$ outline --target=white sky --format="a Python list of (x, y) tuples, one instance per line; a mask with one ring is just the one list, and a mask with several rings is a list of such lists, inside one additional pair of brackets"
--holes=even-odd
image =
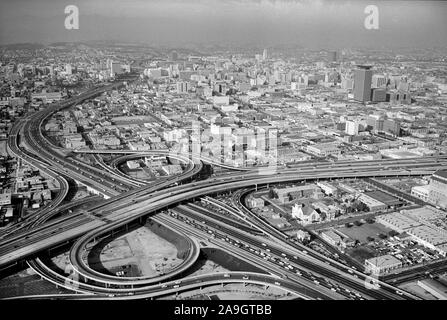
[[(94, 40), (113, 40), (168, 44), (206, 43), (267, 45), (295, 43), (310, 47), (359, 46), (373, 46), (380, 47), (403, 46), (425, 47), (434, 46), (447, 46), (447, 1), (344, 0), (162, 0), (0, 0), (0, 43), (41, 42)], [(80, 30), (64, 30), (64, 7), (70, 4), (77, 5), (80, 11)], [(370, 4), (378, 5), (379, 11), (379, 30), (368, 30), (364, 29), (365, 7)]]

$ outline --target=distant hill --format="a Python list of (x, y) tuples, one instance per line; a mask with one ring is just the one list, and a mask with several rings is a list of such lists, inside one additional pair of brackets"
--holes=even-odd
[(26, 49), (31, 50), (41, 49), (45, 48), (45, 45), (36, 43), (16, 43), (18, 44), (13, 44), (1, 45), (2, 48), (6, 48), (14, 50)]

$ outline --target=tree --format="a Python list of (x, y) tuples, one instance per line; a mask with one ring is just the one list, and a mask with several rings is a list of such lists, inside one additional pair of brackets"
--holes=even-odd
[(388, 234), (391, 238), (392, 237), (399, 235), (399, 233), (397, 232), (398, 231), (392, 230), (388, 232)]

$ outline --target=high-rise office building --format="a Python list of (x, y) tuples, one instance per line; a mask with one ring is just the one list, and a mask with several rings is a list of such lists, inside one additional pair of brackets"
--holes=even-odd
[(66, 64), (65, 69), (67, 75), (71, 75), (72, 73), (72, 68), (71, 64)]
[(438, 170), (432, 175), (431, 180), (429, 186), (429, 201), (434, 204), (443, 208), (447, 208), (447, 170)]
[(339, 59), (339, 53), (336, 51), (328, 51), (327, 53), (327, 57), (329, 62), (337, 62)]
[(179, 94), (183, 94), (188, 92), (189, 88), (189, 83), (187, 82), (178, 82), (177, 85), (177, 93)]
[(341, 88), (347, 90), (352, 90), (354, 86), (354, 80), (346, 76), (342, 76), (341, 79)]
[(267, 60), (269, 58), (268, 55), (268, 51), (269, 50), (265, 49), (263, 51), (263, 57), (262, 55), (263, 60)]
[(372, 78), (372, 88), (385, 88), (386, 86), (387, 80), (385, 76), (381, 75), (373, 75)]
[(171, 53), (170, 51), (170, 55), (169, 57), (171, 61), (175, 61), (178, 60), (178, 53), (176, 51), (172, 51)]
[(370, 70), (371, 66), (361, 65), (354, 72), (354, 99), (361, 102), (371, 101), (371, 92), (372, 74), (372, 70)]
[(359, 131), (359, 123), (355, 121), (346, 121), (346, 123), (345, 132), (349, 135), (358, 135)]
[(112, 61), (111, 64), (110, 74), (113, 78), (116, 74), (119, 74), (123, 73), (121, 65), (121, 63)]
[(393, 120), (385, 119), (383, 122), (383, 129), (382, 127), (383, 132), (384, 132), (397, 136), (399, 136), (401, 127), (399, 122)]

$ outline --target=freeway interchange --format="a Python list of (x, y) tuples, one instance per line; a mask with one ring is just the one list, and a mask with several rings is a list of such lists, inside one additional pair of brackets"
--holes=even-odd
[[(214, 284), (235, 283), (251, 283), (280, 288), (303, 299), (419, 299), (382, 281), (376, 281), (374, 286), (366, 284), (372, 278), (353, 268), (326, 257), (294, 241), (244, 210), (221, 207), (231, 213), (239, 216), (243, 222), (239, 225), (191, 203), (206, 196), (255, 186), (263, 186), (278, 183), (345, 178), (395, 177), (430, 174), (447, 166), (447, 156), (427, 157), (415, 159), (325, 163), (300, 165), (289, 168), (279, 168), (272, 172), (267, 169), (247, 170), (223, 166), (230, 171), (226, 174), (198, 181), (193, 179), (201, 172), (204, 163), (219, 165), (207, 158), (195, 158), (156, 151), (136, 154), (128, 157), (162, 154), (175, 158), (185, 164), (184, 173), (151, 184), (137, 183), (113, 170), (97, 168), (63, 154), (44, 136), (42, 128), (44, 121), (54, 113), (120, 85), (117, 83), (93, 89), (63, 102), (54, 105), (14, 124), (8, 140), (8, 150), (15, 156), (31, 164), (57, 180), (61, 189), (56, 199), (48, 206), (0, 236), (0, 270), (6, 270), (10, 267), (24, 262), (44, 278), (53, 283), (71, 290), (78, 294), (60, 296), (61, 299), (122, 299), (151, 298)], [(85, 261), (85, 254), (90, 246), (118, 230), (126, 230), (132, 223), (141, 222), (146, 219), (161, 224), (185, 239), (190, 249), (186, 260), (171, 273), (153, 279), (141, 278), (125, 278), (106, 275), (91, 269)], [(260, 267), (265, 273), (234, 272), (181, 278), (182, 274), (196, 261), (200, 247), (196, 239), (201, 239)], [(103, 196), (105, 200), (81, 212), (60, 217), (56, 216), (68, 191), (67, 181), (64, 176), (74, 180)], [(64, 244), (72, 244), (70, 250), (70, 265), (76, 275), (76, 280), (51, 270), (39, 256), (42, 252)], [(110, 153), (133, 153), (110, 151)], [(101, 153), (91, 149), (90, 153)], [(21, 148), (19, 136), (23, 139)]]

